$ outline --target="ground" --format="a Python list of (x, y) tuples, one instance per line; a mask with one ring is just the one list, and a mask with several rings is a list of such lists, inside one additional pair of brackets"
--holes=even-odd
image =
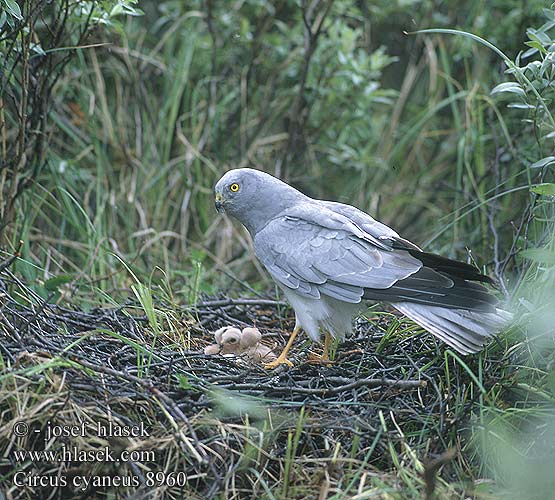
[[(0, 347), (4, 366), (0, 398), (2, 425), (0, 431), (2, 484), (8, 498), (81, 498), (85, 490), (88, 498), (105, 496), (152, 498), (345, 498), (417, 498), (434, 489), (443, 497), (463, 497), (485, 488), (476, 474), (472, 427), (477, 423), (478, 401), (496, 382), (502, 360), (492, 357), (461, 360), (421, 330), (393, 314), (378, 314), (371, 311), (356, 320), (353, 336), (337, 347), (331, 367), (307, 363), (309, 352), (320, 349), (304, 337), (295, 344), (294, 367), (269, 370), (231, 358), (204, 355), (203, 348), (213, 341), (213, 331), (226, 324), (258, 325), (268, 345), (283, 346), (294, 323), (292, 311), (277, 301), (257, 299), (204, 298), (198, 305), (177, 310), (159, 306), (158, 324), (153, 325), (138, 305), (130, 302), (118, 308), (80, 311), (44, 302), (8, 270), (2, 271), (2, 330)], [(107, 456), (66, 455), (60, 459), (16, 455), (16, 450), (61, 450), (108, 452)], [(117, 436), (135, 427), (140, 436)], [(477, 380), (475, 373), (489, 373), (488, 377)], [(44, 486), (36, 485), (37, 477), (43, 477)]]

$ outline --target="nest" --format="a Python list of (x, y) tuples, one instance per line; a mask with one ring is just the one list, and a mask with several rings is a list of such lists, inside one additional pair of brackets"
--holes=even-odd
[[(454, 411), (442, 380), (442, 352), (434, 340), (391, 316), (356, 320), (353, 336), (338, 347), (334, 364), (326, 367), (305, 362), (310, 350), (318, 349), (308, 341), (296, 343), (295, 367), (269, 371), (258, 365), (238, 362), (232, 358), (204, 355), (203, 348), (213, 342), (213, 331), (227, 324), (255, 325), (265, 334), (264, 341), (283, 346), (294, 323), (293, 312), (274, 300), (207, 298), (197, 305), (157, 312), (156, 323), (133, 303), (110, 309), (76, 310), (45, 302), (5, 266), (0, 271), (0, 350), (3, 362), (0, 391), (0, 466), (3, 488), (8, 498), (103, 498), (111, 493), (117, 498), (260, 498), (275, 490), (285, 498), (325, 498), (336, 491), (365, 492), (367, 477), (378, 475), (394, 490), (399, 486), (398, 459), (417, 474), (419, 488), (434, 488), (437, 462), (425, 462), (428, 457), (439, 457), (468, 424), (472, 397)], [(19, 451), (109, 451), (112, 456), (84, 461), (84, 455), (65, 455), (57, 461), (15, 454)], [(454, 366), (451, 373), (451, 391), (472, 396), (472, 383), (465, 371)], [(114, 435), (113, 429), (143, 429), (139, 436)], [(58, 435), (65, 429), (77, 429), (73, 435)], [(109, 427), (113, 432), (98, 433)]]

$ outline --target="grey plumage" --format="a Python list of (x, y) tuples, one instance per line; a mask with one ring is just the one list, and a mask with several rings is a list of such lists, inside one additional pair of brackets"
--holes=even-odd
[(400, 311), (458, 351), (464, 354), (479, 351), (489, 337), (504, 327), (510, 319), (510, 314), (497, 307), (498, 301), (482, 283), (492, 281), (472, 266), (425, 252), (412, 243), (402, 238), (392, 229), (352, 206), (310, 198), (270, 175), (253, 169), (236, 169), (226, 173), (215, 186), (217, 209), (224, 210), (244, 224), (253, 238), (255, 253), (289, 300), (296, 313), (297, 325), (303, 328), (313, 340), (318, 340), (321, 327), (342, 339), (351, 329), (351, 319), (365, 299), (388, 301)]

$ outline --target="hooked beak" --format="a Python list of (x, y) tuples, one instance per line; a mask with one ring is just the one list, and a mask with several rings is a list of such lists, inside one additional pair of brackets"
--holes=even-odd
[(224, 213), (225, 211), (223, 204), (223, 200), (221, 195), (220, 193), (216, 193), (215, 196), (215, 206), (216, 210), (220, 213)]

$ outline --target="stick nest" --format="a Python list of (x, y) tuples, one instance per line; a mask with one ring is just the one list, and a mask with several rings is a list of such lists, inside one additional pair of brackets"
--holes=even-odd
[[(433, 339), (392, 318), (356, 319), (353, 336), (338, 347), (334, 365), (324, 366), (305, 363), (309, 351), (319, 349), (304, 338), (295, 344), (295, 367), (267, 371), (259, 365), (239, 363), (235, 359), (202, 354), (205, 346), (213, 342), (213, 331), (227, 324), (257, 326), (263, 333), (265, 343), (283, 346), (294, 323), (292, 311), (272, 300), (210, 298), (192, 307), (158, 306), (154, 319), (132, 303), (109, 309), (77, 310), (46, 302), (7, 268), (0, 269), (0, 349), (3, 365), (0, 389), (0, 466), (3, 488), (9, 498), (97, 498), (113, 494), (118, 498), (283, 498), (325, 498), (337, 491), (363, 492), (368, 476), (379, 475), (395, 492), (401, 480), (393, 470), (401, 461), (415, 473), (419, 485), (424, 488), (425, 457), (438, 457), (468, 423), (473, 385), (464, 371), (453, 368), (449, 388), (442, 382), (443, 355)], [(64, 447), (85, 450), (110, 449), (117, 457), (122, 450), (154, 452), (126, 462), (63, 460), (59, 462), (17, 460), (15, 450), (60, 450)], [(145, 436), (98, 436), (97, 428), (111, 423), (117, 427), (144, 425)], [(42, 475), (51, 481), (64, 477), (67, 484), (14, 486), (15, 473), (21, 483)], [(83, 425), (84, 435), (50, 437), (57, 425), (61, 430)], [(166, 484), (171, 471), (186, 472), (186, 485)], [(86, 488), (75, 489), (72, 479), (83, 476), (92, 480)], [(16, 422), (26, 422), (28, 434), (20, 437), (14, 432)], [(450, 402), (463, 394), (469, 399), (453, 412)], [(115, 477), (126, 478), (131, 484), (114, 486)], [(146, 483), (157, 471), (160, 484)]]

